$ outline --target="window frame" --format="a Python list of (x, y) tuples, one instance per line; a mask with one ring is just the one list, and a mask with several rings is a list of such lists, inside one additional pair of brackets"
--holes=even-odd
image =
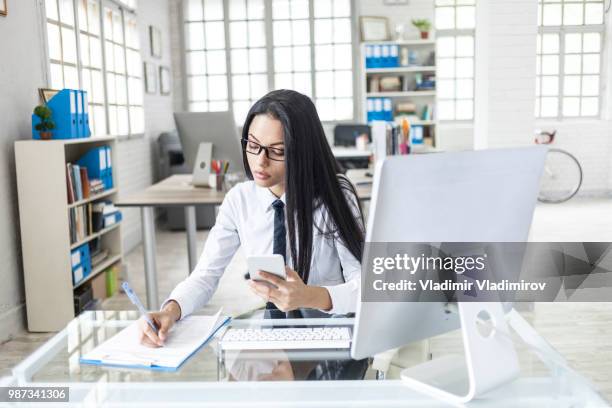
[[(606, 88), (605, 84), (607, 51), (606, 46), (606, 21), (607, 15), (605, 11), (606, 1), (601, 2), (604, 9), (601, 24), (563, 25), (563, 19), (565, 10), (563, 6), (568, 0), (557, 0), (561, 7), (561, 25), (553, 26), (543, 26), (544, 14), (543, 7), (545, 3), (540, 0), (538, 6), (538, 29), (537, 35), (541, 38), (545, 34), (559, 34), (559, 52), (555, 54), (539, 54), (540, 50), (536, 49), (535, 57), (539, 58), (543, 55), (559, 55), (559, 61), (557, 115), (553, 116), (542, 116), (542, 80), (542, 66), (540, 72), (536, 72), (536, 78), (540, 78), (539, 88), (539, 96), (537, 89), (535, 96), (536, 105), (539, 100), (538, 113), (534, 112), (535, 118), (538, 122), (598, 121), (602, 120), (605, 111), (606, 93)], [(579, 114), (575, 116), (564, 116), (563, 111), (564, 88), (566, 75), (577, 75), (565, 73), (565, 34), (583, 34), (588, 33), (599, 33), (601, 40), (599, 51), (599, 91), (597, 96), (598, 102), (598, 114), (586, 116)], [(582, 66), (578, 75), (581, 81), (581, 91), (582, 89), (582, 79), (584, 75)], [(590, 2), (582, 0), (569, 3), (585, 4)], [(584, 97), (582, 93), (577, 96), (580, 100)], [(584, 47), (578, 55), (584, 55)]]
[[(126, 86), (128, 82), (127, 51), (129, 47), (126, 43), (126, 13), (128, 13), (138, 21), (138, 15), (135, 9), (120, 0), (94, 0), (98, 4), (99, 36), (101, 48), (101, 70), (103, 85), (103, 105), (105, 113), (105, 130), (104, 135), (91, 136), (98, 137), (111, 134), (108, 94), (106, 43), (104, 20), (104, 9), (109, 7), (119, 11), (123, 34), (123, 43), (121, 47), (123, 51)], [(63, 57), (63, 43), (61, 27), (69, 27), (58, 17), (58, 21), (50, 23), (60, 27), (60, 50), (62, 61), (52, 60), (49, 54), (47, 26), (50, 20), (47, 15), (46, 2), (42, 1), (41, 6), (42, 32), (45, 46), (46, 82), (47, 86), (51, 88), (51, 63), (57, 64), (62, 67), (62, 82), (65, 83), (63, 68), (64, 64)], [(75, 34), (76, 56), (76, 64), (68, 63), (67, 65), (76, 67), (78, 78), (78, 89), (83, 88), (83, 70), (90, 68), (85, 68), (81, 57), (82, 50), (81, 45), (81, 37), (83, 30), (80, 21), (78, 0), (69, 0), (72, 4), (74, 23), (73, 29)], [(131, 133), (132, 121), (130, 115), (130, 98), (128, 89), (126, 89), (127, 126), (128, 130), (127, 134), (113, 135), (119, 140), (125, 140), (145, 137), (146, 131)], [(61, 10), (60, 0), (56, 0), (58, 10)], [(140, 43), (138, 50), (142, 59), (142, 47)], [(144, 83), (144, 72), (140, 77)]]
[[(322, 124), (351, 123), (358, 119), (360, 110), (356, 92), (359, 80), (356, 76), (358, 69), (359, 47), (358, 34), (355, 29), (357, 25), (355, 0), (348, 0), (350, 7), (351, 40), (351, 68), (353, 89), (352, 102), (353, 100), (352, 118), (340, 120), (322, 120)], [(264, 8), (264, 16), (263, 20), (265, 29), (267, 72), (267, 89), (275, 89), (274, 48), (273, 33), (272, 0), (263, 0)], [(182, 108), (188, 112), (191, 102), (189, 95), (189, 87), (187, 63), (187, 49), (186, 26), (187, 22), (195, 20), (187, 20), (185, 5), (178, 4), (181, 29), (179, 31), (181, 47), (181, 73), (185, 79), (182, 83)], [(232, 69), (231, 62), (230, 32), (229, 26), (232, 21), (229, 17), (229, 0), (222, 0), (224, 13), (223, 18), (225, 37), (226, 67), (225, 75), (227, 84), (227, 99), (228, 109), (233, 113), (234, 102), (232, 84), (232, 76), (235, 75)], [(308, 0), (310, 36), (309, 45), (311, 54), (310, 63), (311, 91), (313, 103), (317, 103), (316, 88), (316, 63), (314, 53), (315, 44), (314, 39), (314, 0)], [(238, 128), (242, 127), (243, 123), (235, 123)]]
[[(436, 27), (435, 18), (434, 21), (434, 27), (435, 31), (434, 46), (436, 50), (436, 98), (436, 120), (441, 124), (466, 124), (473, 125), (475, 114), (475, 104), (476, 96), (475, 92), (476, 76), (476, 21), (473, 28), (457, 28), (457, 8), (462, 7), (474, 7), (475, 19), (477, 10), (477, 1), (472, 4), (459, 4), (455, 0), (453, 4), (445, 5), (439, 5), (434, 1), (434, 17), (438, 8), (448, 8), (452, 7), (454, 10), (454, 22), (455, 28), (450, 29), (446, 28), (440, 29)], [(473, 40), (473, 50), (471, 58), (473, 62), (473, 68), (472, 77), (468, 78), (472, 80), (472, 98), (457, 98), (456, 92), (454, 98), (442, 98), (443, 101), (453, 101), (455, 112), (455, 119), (440, 119), (438, 105), (439, 107), (438, 82), (441, 78), (438, 76), (439, 62), (438, 64), (439, 56), (437, 50), (438, 41), (440, 38), (449, 37), (456, 39), (465, 36), (471, 36)], [(456, 106), (458, 100), (472, 100), (472, 114), (470, 119), (456, 119)], [(468, 79), (467, 77), (457, 78), (455, 69), (455, 73), (452, 79), (455, 83), (459, 79)], [(456, 61), (458, 58), (455, 51), (455, 56), (451, 57)]]

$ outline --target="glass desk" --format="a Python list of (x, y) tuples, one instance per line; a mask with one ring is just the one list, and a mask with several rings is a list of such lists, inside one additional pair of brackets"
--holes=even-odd
[[(435, 400), (412, 389), (399, 380), (377, 381), (371, 372), (366, 375), (370, 363), (369, 359), (357, 361), (350, 359), (348, 351), (307, 351), (223, 352), (219, 346), (219, 334), (190, 358), (175, 372), (166, 372), (88, 365), (78, 363), (81, 356), (125, 327), (140, 316), (134, 311), (91, 311), (83, 313), (12, 370), (13, 377), (0, 379), (0, 386), (68, 386), (70, 390), (70, 401), (78, 405), (91, 403), (103, 406), (144, 406), (152, 404), (159, 406), (216, 406), (223, 405), (255, 407), (260, 406), (368, 406), (448, 406), (443, 402)], [(552, 377), (532, 378), (520, 378), (487, 394), (486, 398), (474, 402), (474, 406), (595, 406), (608, 406), (592, 387), (572, 371), (554, 373)], [(255, 327), (272, 324), (279, 326), (292, 324), (296, 321), (252, 319), (234, 319), (229, 327)], [(299, 319), (300, 325), (351, 325), (354, 319)]]
[[(21, 382), (68, 382), (180, 382), (203, 381), (250, 381), (342, 379), (360, 380), (364, 378), (369, 360), (356, 361), (351, 359), (348, 350), (285, 351), (281, 350), (259, 351), (222, 351), (218, 341), (227, 328), (221, 329), (217, 335), (194, 354), (176, 372), (155, 371), (143, 369), (128, 369), (96, 365), (80, 364), (80, 357), (122, 330), (139, 317), (137, 311), (87, 311), (70, 322), (67, 327), (52, 338), (31, 356), (13, 370), (13, 374)], [(233, 319), (226, 327), (252, 328), (273, 326), (278, 327), (295, 325), (322, 326), (352, 326), (354, 319), (328, 319), (270, 320), (252, 318), (248, 319)]]

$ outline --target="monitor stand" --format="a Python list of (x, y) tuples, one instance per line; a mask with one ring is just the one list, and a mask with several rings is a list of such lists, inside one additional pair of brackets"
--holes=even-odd
[(192, 181), (192, 185), (196, 187), (209, 187), (209, 177), (211, 168), (210, 166), (212, 159), (212, 143), (202, 142), (199, 146), (194, 165), (193, 172)]
[(518, 377), (520, 371), (517, 355), (510, 337), (505, 315), (501, 303), (459, 302), (457, 306), (460, 317), (465, 356), (449, 356), (438, 358), (401, 371), (401, 379), (415, 389), (426, 393), (452, 404), (463, 404), (493, 389)]

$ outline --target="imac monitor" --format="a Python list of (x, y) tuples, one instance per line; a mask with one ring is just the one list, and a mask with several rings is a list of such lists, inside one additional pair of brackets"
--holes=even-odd
[[(458, 152), (422, 155), (391, 156), (377, 163), (365, 242), (407, 242), (430, 243), (453, 242), (527, 242), (547, 148), (535, 147)], [(456, 313), (449, 313), (446, 304), (441, 302), (364, 302), (360, 299), (357, 311), (351, 352), (352, 358), (359, 359), (459, 328), (460, 320)]]
[(232, 113), (228, 111), (222, 112), (174, 112), (174, 117), (186, 164), (194, 173), (200, 169), (209, 169), (210, 163), (196, 163), (196, 156), (204, 160), (204, 154), (197, 155), (201, 144), (208, 143), (212, 144), (211, 159), (229, 161), (229, 172), (243, 172), (242, 150), (239, 137)]

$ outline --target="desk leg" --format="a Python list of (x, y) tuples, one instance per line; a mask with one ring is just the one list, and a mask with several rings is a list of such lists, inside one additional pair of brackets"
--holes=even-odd
[(189, 262), (189, 274), (194, 270), (197, 262), (197, 254), (196, 221), (196, 210), (195, 206), (185, 206), (185, 222), (187, 237), (188, 260)]
[(147, 302), (147, 308), (150, 310), (156, 310), (159, 308), (158, 299), (158, 292), (156, 270), (156, 262), (155, 253), (156, 245), (154, 215), (154, 207), (141, 207), (141, 214), (143, 241), (144, 265)]

